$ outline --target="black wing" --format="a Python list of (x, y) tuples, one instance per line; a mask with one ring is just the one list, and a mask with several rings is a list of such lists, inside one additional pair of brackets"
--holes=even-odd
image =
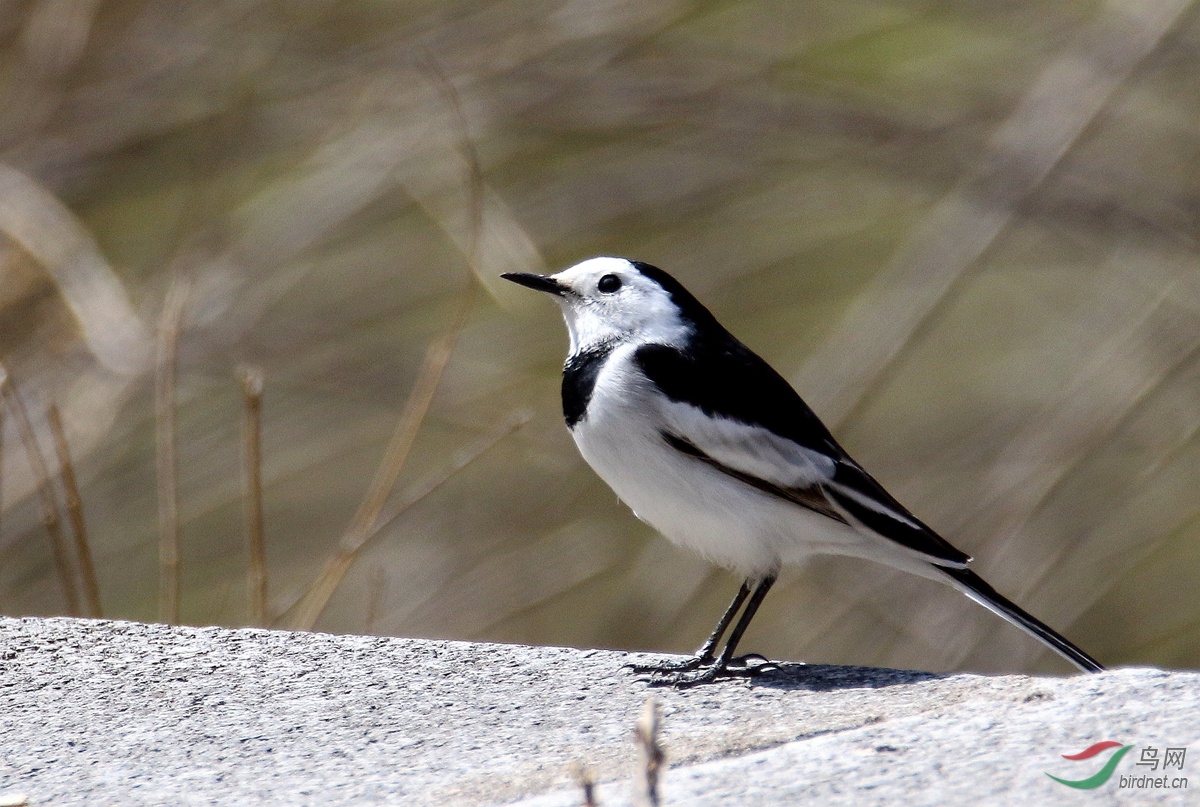
[(704, 450), (703, 444), (686, 433), (663, 433), (667, 444), (749, 485), (843, 522), (857, 524), (927, 557), (933, 562), (963, 567), (971, 558), (931, 530), (899, 503), (837, 444), (830, 432), (781, 375), (727, 332), (707, 343), (695, 339), (686, 352), (670, 346), (654, 344), (641, 346), (633, 356), (638, 367), (670, 400), (695, 407), (708, 416), (725, 418), (759, 428), (829, 458), (833, 472), (817, 484), (801, 486), (782, 485), (776, 480), (766, 480), (725, 459), (716, 459)]
[(839, 460), (832, 480), (823, 486), (826, 497), (853, 521), (910, 549), (929, 556), (936, 561), (962, 568), (973, 559), (955, 547), (918, 519), (885, 490), (882, 485), (843, 452), (843, 457)]
[(843, 453), (825, 426), (781, 375), (748, 348), (726, 333), (722, 338), (706, 343), (695, 338), (686, 353), (674, 347), (657, 344), (642, 345), (635, 353), (634, 360), (643, 373), (671, 400), (692, 405), (707, 415), (728, 418), (745, 424), (764, 428), (803, 447), (836, 457)]

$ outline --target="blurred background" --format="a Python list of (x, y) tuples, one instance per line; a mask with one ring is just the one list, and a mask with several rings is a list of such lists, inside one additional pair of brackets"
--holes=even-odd
[[(496, 278), (501, 271), (554, 271), (597, 253), (638, 257), (675, 273), (741, 338), (792, 381), (852, 453), (920, 517), (977, 558), (975, 568), (998, 588), (1108, 664), (1200, 665), (1200, 260), (1200, 15), (1184, 0), (905, 2), (753, 0), (227, 0), (0, 0), (0, 353), (7, 368), (0, 488), (0, 612), (16, 615), (97, 612), (112, 618), (680, 651), (698, 647), (739, 583), (652, 535), (581, 461), (561, 420), (557, 385), (567, 337), (555, 305)], [(825, 559), (785, 572), (742, 646), (770, 657), (946, 670), (1067, 671), (1036, 643), (949, 589), (854, 561)], [(260, 373), (264, 571), (248, 546), (245, 456), (254, 439), (244, 387)], [(60, 409), (90, 550), (81, 552), (50, 418)], [(96, 588), (89, 596), (86, 556), (94, 558)], [(254, 601), (265, 575), (267, 613)]]

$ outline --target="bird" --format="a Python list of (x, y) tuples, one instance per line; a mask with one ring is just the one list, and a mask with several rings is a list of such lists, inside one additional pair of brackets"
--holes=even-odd
[(501, 278), (552, 296), (562, 309), (570, 341), (560, 386), (564, 420), (583, 458), (633, 512), (671, 542), (739, 575), (744, 581), (708, 639), (690, 658), (656, 665), (628, 665), (654, 683), (685, 688), (727, 677), (756, 675), (766, 665), (750, 663), (760, 655), (735, 656), (741, 638), (784, 565), (802, 564), (814, 555), (837, 555), (876, 562), (951, 586), (1035, 638), (1085, 672), (1104, 670), (1094, 658), (995, 590), (969, 567), (972, 559), (912, 514), (839, 445), (826, 426), (778, 372), (730, 333), (702, 303), (668, 272), (644, 262), (604, 255), (588, 259), (552, 275), (510, 271)]

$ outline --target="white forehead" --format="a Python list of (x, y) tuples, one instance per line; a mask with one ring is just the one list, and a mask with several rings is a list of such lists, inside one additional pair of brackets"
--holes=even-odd
[(626, 276), (631, 272), (637, 272), (631, 262), (623, 258), (606, 256), (587, 259), (564, 270), (554, 276), (560, 280), (573, 285), (581, 281), (587, 281), (611, 273), (620, 274)]

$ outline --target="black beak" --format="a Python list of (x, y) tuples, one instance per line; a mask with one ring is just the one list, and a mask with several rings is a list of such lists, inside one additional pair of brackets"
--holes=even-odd
[(568, 290), (554, 278), (531, 273), (504, 273), (500, 277), (518, 284), (539, 291), (547, 292), (562, 297)]

